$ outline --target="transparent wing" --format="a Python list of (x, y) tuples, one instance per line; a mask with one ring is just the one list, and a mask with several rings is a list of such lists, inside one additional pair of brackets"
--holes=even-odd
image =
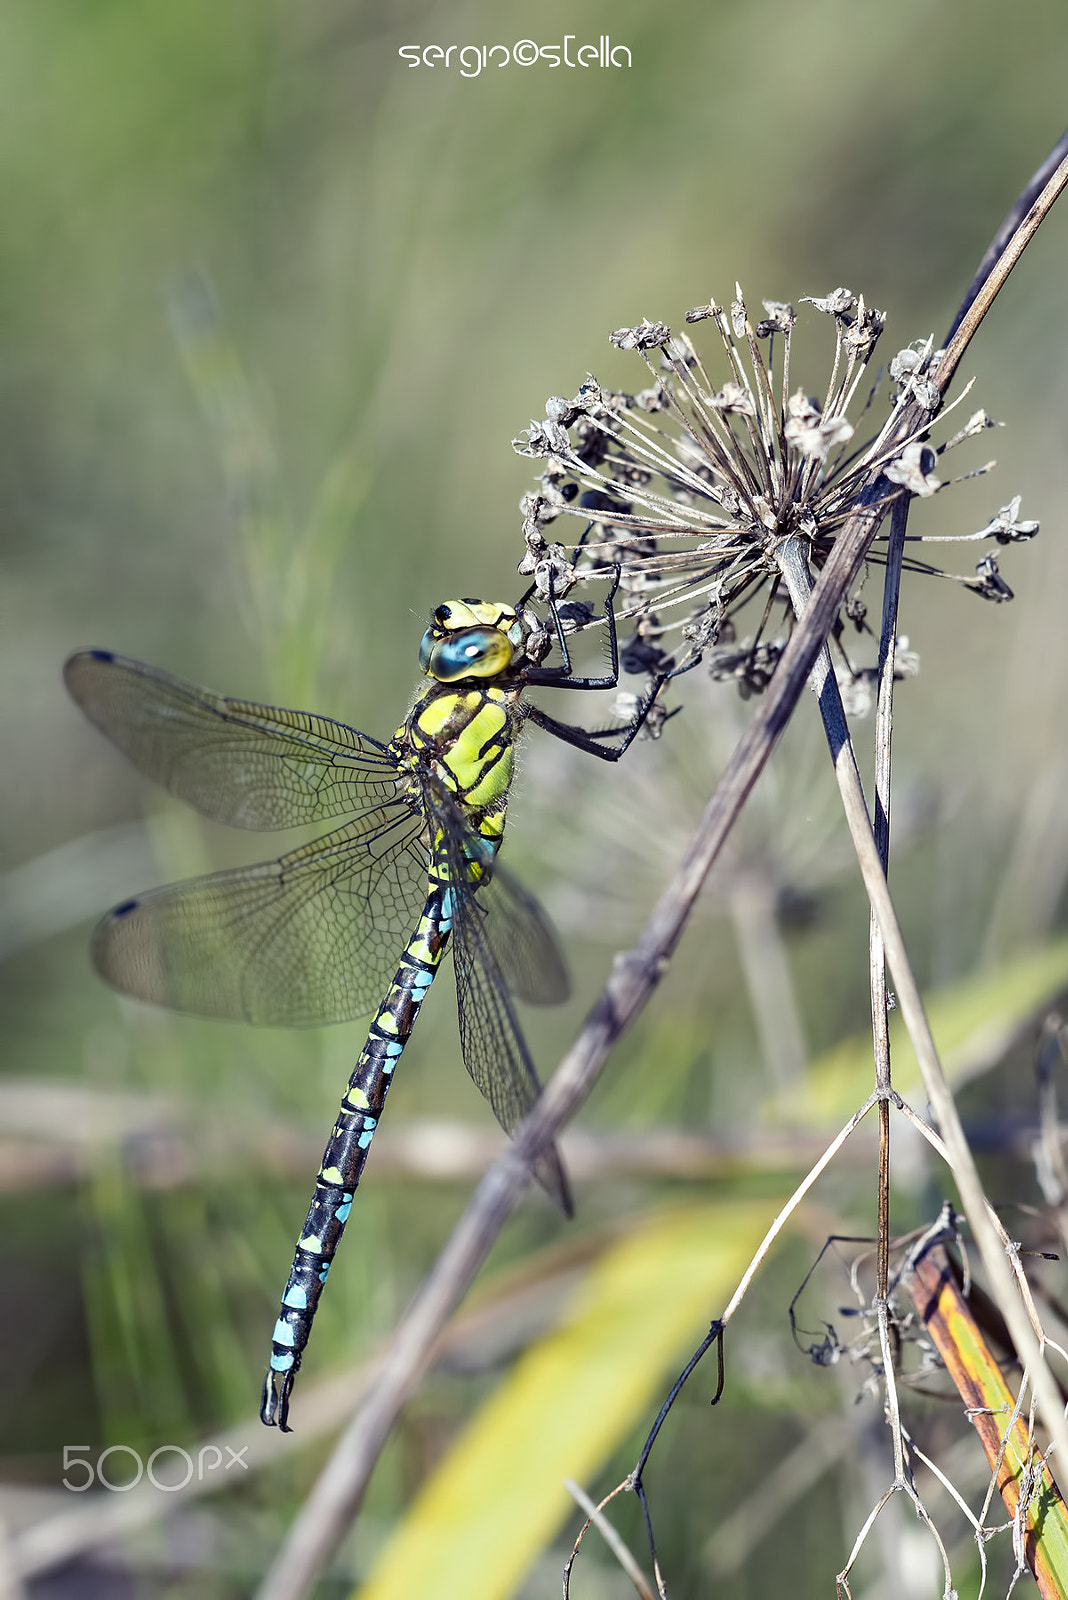
[(568, 970), (556, 933), (537, 899), (495, 859), (483, 840), (470, 827), (451, 795), (437, 784), (424, 780), (424, 805), (449, 843), (449, 872), (453, 883), (466, 884), (469, 860), (482, 860), (493, 870), (489, 881), (477, 889), (477, 901), (481, 913), (479, 939), (494, 961), (508, 991), (528, 1004), (559, 1004), (571, 995)]
[(91, 949), (99, 973), (118, 990), (137, 998), (204, 1017), (242, 1020), (259, 1024), (311, 1025), (347, 1020), (372, 1010), (381, 998), (427, 896), (425, 818), (409, 804), (395, 803), (370, 811), (332, 833), (268, 863), (218, 873), (153, 890), (116, 908), (97, 926)]
[(231, 699), (200, 688), (156, 668), (104, 651), (84, 651), (71, 657), (63, 670), (67, 688), (84, 713), (144, 773), (212, 819), (245, 828), (269, 830), (338, 818), (395, 799), (398, 790), (397, 769), (385, 746), (346, 725), (318, 715)]
[[(477, 895), (469, 890), (454, 897), (453, 945), (461, 1047), (466, 1068), (506, 1132), (512, 1133), (532, 1107), (540, 1092), (540, 1085), (516, 1019), (503, 976), (484, 935), (483, 919)], [(573, 1210), (567, 1179), (555, 1147), (539, 1160), (534, 1170), (540, 1182), (568, 1215)]]
[[(478, 837), (464, 827), (450, 801), (428, 796), (442, 827), (453, 891), (453, 947), (461, 1047), (466, 1068), (506, 1132), (512, 1133), (538, 1099), (540, 1085), (513, 1009), (506, 970), (520, 973), (527, 992), (542, 1000), (566, 997), (567, 975), (553, 933), (535, 901), (510, 878), (498, 881), (499, 868), (494, 865), (492, 881), (476, 890), (467, 883), (467, 862), (483, 854)], [(573, 1209), (567, 1179), (555, 1148), (535, 1165), (538, 1180), (569, 1215)]]
[(504, 868), (495, 861), (490, 882), (477, 890), (477, 902), (482, 915), (481, 936), (496, 962), (508, 990), (519, 999), (532, 1004), (560, 1004), (568, 998), (571, 991), (568, 970), (554, 930), (538, 901)]

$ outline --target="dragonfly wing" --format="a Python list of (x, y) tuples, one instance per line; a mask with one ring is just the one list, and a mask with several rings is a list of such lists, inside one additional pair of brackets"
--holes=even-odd
[(483, 914), (482, 937), (494, 956), (508, 988), (519, 999), (532, 1004), (560, 1004), (570, 996), (570, 981), (567, 966), (554, 929), (537, 900), (500, 863), (494, 862), (490, 882), (477, 890), (477, 902)]
[[(484, 841), (471, 830), (450, 796), (435, 786), (424, 787), (424, 804), (441, 841), (453, 890), (453, 947), (461, 1047), (466, 1068), (506, 1132), (512, 1133), (534, 1105), (541, 1088), (514, 1011), (507, 976), (517, 972), (521, 975), (520, 992), (545, 994), (567, 984), (566, 970), (548, 924), (533, 899), (508, 875), (497, 884), (497, 867)], [(571, 1192), (555, 1146), (534, 1165), (535, 1176), (569, 1216), (572, 1211)], [(471, 862), (480, 860), (493, 869), (493, 877), (476, 888), (468, 880)], [(534, 977), (548, 953), (549, 976)]]
[(381, 744), (346, 725), (317, 715), (228, 698), (188, 683), (164, 671), (109, 652), (93, 650), (72, 655), (63, 669), (67, 688), (84, 713), (144, 773), (214, 820), (247, 828), (268, 830), (333, 819), (390, 801), (398, 795), (396, 763)]
[[(485, 918), (477, 895), (469, 889), (454, 893), (453, 943), (460, 1039), (464, 1061), (471, 1076), (505, 1130), (511, 1134), (533, 1106), (540, 1092), (540, 1085), (516, 1019), (502, 971), (485, 936)], [(534, 1170), (540, 1182), (569, 1216), (573, 1209), (566, 1175), (554, 1146), (536, 1164)]]
[(450, 794), (439, 785), (424, 781), (424, 804), (428, 814), (434, 817), (447, 845), (450, 879), (464, 885), (471, 861), (483, 862), (491, 877), (476, 889), (480, 915), (479, 942), (493, 958), (508, 991), (528, 1004), (559, 1004), (570, 996), (570, 977), (556, 933), (539, 903), (492, 853), (485, 841), (472, 829)]
[(374, 1009), (394, 972), (397, 957), (425, 900), (427, 879), (424, 818), (412, 807), (395, 803), (366, 814), (343, 827), (272, 862), (217, 873), (151, 891), (114, 909), (96, 928), (92, 946), (94, 962), (107, 982), (133, 997), (200, 1016), (274, 1025), (313, 1025), (350, 1019)]

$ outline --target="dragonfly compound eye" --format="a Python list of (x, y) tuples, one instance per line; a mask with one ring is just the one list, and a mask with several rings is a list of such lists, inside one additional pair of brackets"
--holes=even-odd
[(504, 671), (513, 660), (513, 646), (505, 634), (494, 627), (471, 627), (458, 630), (443, 637), (435, 637), (434, 630), (429, 630), (424, 636), (420, 650), (420, 665), (426, 674), (443, 683), (451, 683), (467, 678), (492, 678)]

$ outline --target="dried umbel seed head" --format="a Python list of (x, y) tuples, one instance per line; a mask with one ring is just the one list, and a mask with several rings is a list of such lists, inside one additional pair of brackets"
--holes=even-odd
[[(745, 693), (760, 691), (782, 645), (760, 642), (780, 593), (782, 543), (800, 540), (810, 568), (820, 569), (864, 488), (885, 510), (902, 495), (930, 498), (947, 487), (937, 469), (945, 452), (994, 425), (982, 410), (941, 445), (929, 439), (942, 399), (935, 379), (940, 355), (929, 338), (899, 351), (888, 363), (888, 415), (858, 444), (857, 427), (874, 414), (882, 373), (865, 378), (886, 317), (845, 288), (801, 301), (833, 321), (835, 340), (827, 381), (816, 394), (791, 382), (791, 346), (798, 315), (789, 303), (769, 300), (754, 328), (739, 287), (728, 310), (713, 300), (686, 313), (687, 325), (714, 324), (713, 363), (690, 336), (648, 319), (609, 335), (614, 347), (640, 356), (647, 380), (636, 394), (605, 390), (590, 376), (571, 400), (555, 396), (514, 448), (543, 464), (537, 489), (522, 500), (526, 554), (519, 570), (534, 576), (539, 593), (561, 598), (575, 582), (621, 569), (621, 610), (658, 641), (652, 657), (641, 655), (641, 671), (685, 670), (704, 658), (715, 676), (734, 679)], [(943, 572), (909, 554), (905, 568), (955, 580), (991, 600), (1012, 597), (991, 554), (982, 559), (974, 577)], [(1019, 521), (1017, 498), (977, 533), (957, 536), (1006, 544), (1034, 536), (1038, 524)], [(762, 590), (768, 596), (762, 616), (740, 645), (739, 611)], [(844, 602), (842, 621), (866, 628), (855, 594)], [(562, 518), (579, 519), (576, 541), (557, 541)], [(919, 419), (905, 436), (899, 430), (906, 401)], [(975, 477), (994, 465), (989, 461), (966, 474)], [(882, 559), (877, 539), (868, 561)]]

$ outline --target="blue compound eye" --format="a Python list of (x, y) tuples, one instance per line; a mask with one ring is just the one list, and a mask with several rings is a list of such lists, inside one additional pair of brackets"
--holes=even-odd
[(496, 676), (509, 666), (513, 657), (513, 648), (507, 637), (499, 629), (487, 627), (472, 627), (460, 630), (443, 638), (436, 638), (432, 629), (425, 634), (420, 649), (420, 665), (425, 673), (443, 683), (451, 683), (466, 678), (488, 678)]
[(435, 632), (431, 629), (426, 631), (421, 642), (419, 652), (419, 662), (420, 668), (425, 674), (430, 675), (431, 669), (430, 663), (437, 640)]

